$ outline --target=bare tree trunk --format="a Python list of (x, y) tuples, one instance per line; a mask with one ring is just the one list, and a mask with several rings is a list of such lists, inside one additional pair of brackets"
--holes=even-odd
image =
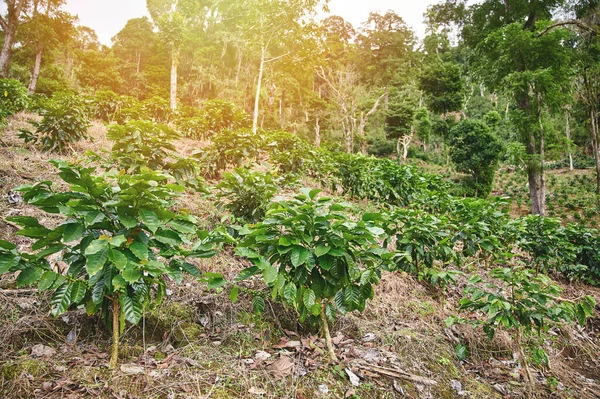
[(242, 65), (243, 56), (242, 52), (238, 49), (238, 65), (235, 78), (235, 86), (237, 89), (239, 82), (239, 76), (241, 71)]
[(141, 53), (142, 52), (138, 51), (136, 53), (136, 73), (138, 74), (140, 73), (141, 65)]
[(321, 144), (320, 125), (320, 121), (318, 117), (316, 118), (315, 131), (315, 147), (320, 148)]
[(600, 147), (598, 139), (597, 114), (594, 106), (592, 106), (590, 112), (591, 131), (592, 139), (592, 145), (595, 159), (596, 163), (596, 174), (597, 186), (596, 190), (598, 203), (598, 207), (600, 208)]
[(170, 105), (172, 110), (175, 111), (177, 108), (177, 90), (178, 76), (179, 52), (175, 50), (172, 54), (171, 72), (170, 91)]
[(35, 93), (36, 88), (40, 72), (42, 57), (44, 49), (42, 48), (41, 48), (37, 50), (34, 67), (31, 80), (29, 85), (28, 88), (28, 94), (30, 95)]
[(283, 131), (285, 128), (284, 108), (284, 104), (283, 106), (284, 101), (284, 97), (283, 92), (279, 100), (279, 108), (280, 126)]
[[(533, 132), (530, 133), (530, 140), (528, 145), (529, 153), (531, 157), (528, 167), (528, 177), (530, 193), (530, 197), (532, 204), (532, 214), (543, 216), (545, 216), (546, 191), (545, 180), (545, 168), (544, 163), (545, 159), (544, 138), (544, 130), (541, 118), (541, 110), (538, 114), (538, 119), (540, 127), (540, 132), (539, 153), (536, 144), (535, 136)], [(537, 153), (540, 157), (535, 158)]]
[(569, 109), (565, 110), (566, 127), (567, 147), (568, 154), (569, 160), (569, 165), (570, 171), (574, 171), (574, 166), (572, 150), (571, 145), (571, 137), (570, 120)]
[(264, 69), (265, 59), (266, 53), (266, 49), (263, 47), (261, 50), (261, 58), (257, 83), (255, 99), (253, 118), (253, 124), (252, 130), (255, 134), (258, 129), (259, 106), (260, 104), (260, 94)]
[(4, 32), (5, 34), (4, 41), (0, 55), (0, 76), (5, 78), (8, 77), (9, 65), (11, 53), (14, 37), (14, 32), (10, 30)]

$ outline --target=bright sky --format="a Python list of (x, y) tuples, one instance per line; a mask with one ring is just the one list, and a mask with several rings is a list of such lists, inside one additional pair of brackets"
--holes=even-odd
[[(79, 16), (81, 24), (91, 27), (96, 31), (102, 43), (110, 45), (112, 37), (121, 30), (129, 19), (146, 15), (146, 0), (67, 0), (66, 11)], [(330, 0), (329, 7), (333, 15), (339, 15), (357, 27), (368, 18), (369, 12), (393, 10), (405, 20), (407, 24), (413, 28), (419, 37), (424, 37), (423, 13), (429, 5), (439, 2), (441, 0), (422, 0), (418, 1), (410, 0)], [(4, 2), (0, 2), (0, 12), (5, 12)]]
[[(113, 36), (121, 30), (129, 19), (146, 15), (146, 0), (68, 0), (66, 8), (69, 12), (79, 15), (81, 24), (89, 26), (97, 31), (101, 43), (110, 44)], [(391, 9), (404, 18), (407, 24), (414, 29), (419, 37), (423, 37), (425, 29), (423, 22), (423, 15), (428, 5), (439, 2), (439, 0), (423, 0), (419, 1), (409, 0), (330, 0), (329, 8), (332, 14), (341, 16), (357, 27), (368, 18), (369, 12), (374, 11), (384, 12)]]

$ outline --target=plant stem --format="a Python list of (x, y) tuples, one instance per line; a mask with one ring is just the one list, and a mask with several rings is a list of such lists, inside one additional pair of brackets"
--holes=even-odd
[(119, 327), (120, 329), (119, 316), (120, 311), (119, 308), (119, 302), (118, 297), (113, 297), (112, 331), (113, 335), (112, 339), (111, 354), (109, 366), (110, 369), (115, 369), (117, 365), (118, 361), (119, 345)]
[(328, 324), (327, 318), (325, 313), (326, 303), (323, 303), (322, 306), (320, 315), (324, 334), (325, 335), (326, 343), (330, 359), (330, 361), (338, 363), (338, 359), (334, 351), (333, 345)]
[(531, 375), (531, 373), (523, 350), (522, 343), (522, 333), (520, 328), (517, 329), (515, 344), (516, 343), (518, 353), (521, 364), (525, 371), (527, 379), (527, 383), (528, 397), (532, 397), (533, 391), (534, 381)]

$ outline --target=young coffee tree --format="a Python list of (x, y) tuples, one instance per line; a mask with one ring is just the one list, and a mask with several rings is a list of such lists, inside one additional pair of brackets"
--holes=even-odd
[(114, 124), (109, 127), (107, 137), (114, 142), (110, 162), (106, 165), (107, 169), (114, 168), (122, 169), (129, 173), (134, 173), (148, 169), (167, 172), (175, 178), (179, 184), (201, 191), (204, 191), (204, 181), (200, 176), (200, 166), (198, 160), (191, 158), (183, 158), (178, 155), (172, 141), (181, 137), (177, 132), (165, 125), (149, 121), (136, 121), (128, 121), (125, 125)]
[[(467, 320), (455, 317), (448, 318), (447, 324), (451, 325), (457, 322), (467, 322), (482, 327), (489, 339), (493, 338), (497, 329), (506, 330), (513, 339), (515, 351), (525, 371), (530, 393), (534, 383), (524, 350), (524, 334), (535, 333), (542, 336), (551, 328), (562, 322), (573, 323), (576, 319), (580, 325), (584, 325), (588, 317), (592, 316), (596, 303), (593, 297), (586, 296), (577, 300), (571, 300), (560, 297), (561, 289), (546, 276), (522, 267), (493, 269), (491, 276), (499, 282), (485, 282), (477, 275), (472, 277), (465, 291), (466, 297), (460, 301), (460, 311), (476, 312), (481, 318)], [(541, 347), (534, 347), (533, 352), (534, 359), (540, 363), (548, 362), (547, 355)]]
[(13, 79), (0, 79), (0, 123), (3, 123), (6, 118), (14, 114), (27, 108), (29, 104), (29, 98), (27, 94), (27, 88), (18, 81)]
[(217, 195), (220, 200), (225, 199), (224, 207), (232, 213), (234, 217), (248, 223), (255, 223), (263, 218), (269, 203), (278, 189), (274, 178), (271, 173), (265, 173), (255, 172), (245, 168), (237, 168), (232, 172), (223, 173), (223, 178), (217, 186), (219, 191)]
[[(195, 266), (188, 262), (188, 258), (203, 258), (213, 256), (215, 244), (223, 239), (219, 234), (210, 234), (196, 228), (196, 219), (189, 215), (176, 214), (169, 209), (182, 188), (168, 183), (169, 176), (159, 172), (152, 171), (131, 175), (119, 173), (102, 175), (93, 175), (95, 168), (74, 165), (61, 161), (53, 161), (63, 181), (70, 185), (70, 191), (54, 191), (51, 182), (43, 182), (18, 188), (25, 202), (46, 212), (63, 215), (64, 221), (56, 227), (46, 227), (33, 217), (18, 216), (7, 219), (23, 228), (16, 234), (35, 240), (29, 253), (17, 253), (11, 244), (0, 241), (0, 272), (20, 272), (17, 281), (19, 286), (37, 285), (41, 291), (54, 290), (51, 302), (53, 315), (57, 316), (65, 312), (72, 306), (84, 305), (89, 315), (101, 314), (107, 326), (112, 328), (113, 336), (110, 364), (114, 368), (118, 359), (119, 338), (126, 321), (135, 325), (141, 320), (145, 306), (154, 301), (160, 301), (165, 295), (167, 277), (180, 283), (184, 272), (200, 278), (201, 274)], [(67, 264), (66, 271), (61, 273), (56, 265), (59, 260)]]
[(363, 311), (367, 301), (373, 297), (373, 285), (379, 282), (382, 264), (391, 256), (376, 241), (384, 235), (383, 230), (370, 222), (352, 220), (346, 206), (324, 197), (317, 198), (320, 191), (305, 189), (293, 199), (273, 203), (267, 212), (265, 220), (255, 225), (247, 226), (240, 232), (246, 237), (238, 246), (238, 255), (249, 258), (255, 266), (241, 272), (239, 280), (260, 274), (272, 291), (272, 297), (294, 307), (299, 313), (301, 323), (308, 318), (320, 321), (327, 345), (330, 358), (334, 362), (336, 358), (330, 334), (328, 320), (334, 320), (336, 315), (356, 310)]
[(21, 130), (21, 137), (28, 141), (40, 143), (43, 151), (53, 151), (63, 153), (70, 144), (77, 142), (88, 137), (87, 131), (90, 125), (82, 99), (69, 93), (60, 93), (54, 95), (50, 100), (45, 103), (45, 107), (40, 114), (43, 116), (41, 122), (31, 122), (36, 129), (36, 132), (30, 132), (26, 130)]

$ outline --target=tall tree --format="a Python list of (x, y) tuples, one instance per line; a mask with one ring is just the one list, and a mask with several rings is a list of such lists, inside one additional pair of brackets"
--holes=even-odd
[(29, 2), (29, 0), (3, 0), (6, 4), (7, 10), (6, 15), (0, 17), (0, 28), (2, 28), (4, 35), (4, 39), (2, 49), (0, 53), (0, 76), (4, 77), (8, 77), (10, 59), (17, 29), (21, 22), (21, 18), (22, 14)]

